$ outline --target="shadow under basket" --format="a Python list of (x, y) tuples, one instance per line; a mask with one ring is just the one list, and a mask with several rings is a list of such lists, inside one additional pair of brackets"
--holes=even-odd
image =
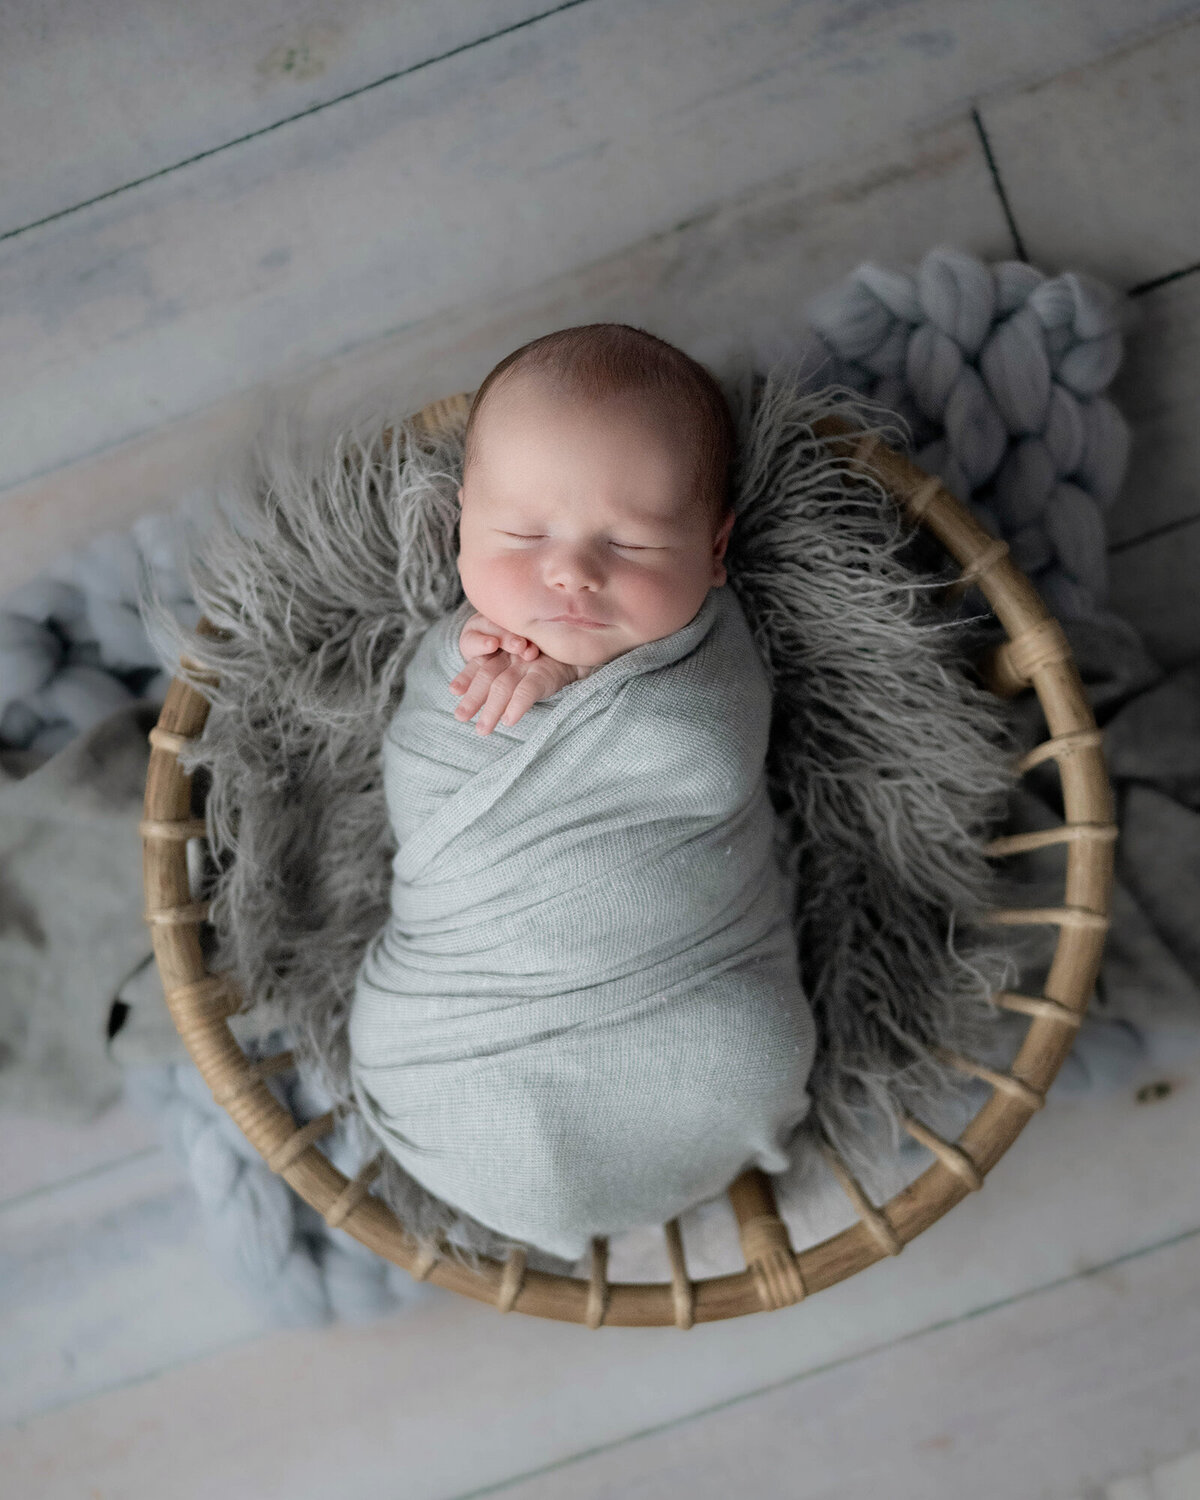
[[(815, 429), (837, 455), (877, 477), (911, 522), (929, 531), (962, 572), (950, 589), (979, 588), (1008, 637), (981, 666), (987, 687), (1001, 698), (1034, 689), (1050, 735), (1018, 762), (1020, 775), (1050, 759), (1059, 767), (1065, 822), (1059, 827), (992, 840), (985, 852), (1000, 858), (1057, 843), (1067, 846), (1061, 906), (991, 910), (986, 919), (995, 924), (1055, 926), (1059, 934), (1041, 996), (999, 992), (996, 1004), (1029, 1017), (1028, 1032), (1007, 1073), (946, 1052), (941, 1060), (990, 1084), (991, 1095), (953, 1143), (907, 1115), (907, 1132), (935, 1156), (931, 1167), (883, 1205), (875, 1205), (826, 1141), (823, 1154), (858, 1215), (854, 1225), (800, 1252), (794, 1251), (765, 1174), (746, 1171), (728, 1190), (746, 1266), (740, 1273), (690, 1280), (678, 1219), (663, 1226), (670, 1280), (656, 1283), (609, 1282), (607, 1241), (593, 1241), (589, 1279), (551, 1274), (527, 1267), (523, 1249), (473, 1268), (414, 1237), (370, 1190), (379, 1158), (349, 1181), (316, 1145), (336, 1124), (333, 1111), (298, 1127), (263, 1081), (292, 1063), (290, 1054), (251, 1064), (226, 1024), (243, 1002), (227, 975), (208, 973), (200, 941), (207, 905), (192, 900), (186, 857), (187, 841), (205, 836), (204, 820), (193, 817), (191, 777), (178, 764), (178, 756), (203, 730), (210, 704), (191, 684), (173, 680), (151, 741), (142, 833), (148, 923), (168, 1005), (186, 1047), (210, 1089), (266, 1161), (327, 1222), (412, 1274), (496, 1307), (579, 1324), (680, 1327), (789, 1306), (900, 1251), (981, 1183), (1038, 1109), (1070, 1049), (1097, 977), (1109, 916), (1115, 834), (1112, 799), (1097, 727), (1064, 633), (1029, 580), (1014, 566), (1005, 543), (992, 537), (940, 483), (873, 436), (864, 437), (841, 419), (826, 418)], [(414, 421), (429, 432), (461, 419), (471, 397), (460, 395), (426, 406)]]

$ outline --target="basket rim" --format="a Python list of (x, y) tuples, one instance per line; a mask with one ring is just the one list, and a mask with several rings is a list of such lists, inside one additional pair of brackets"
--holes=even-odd
[[(976, 1189), (1037, 1111), (1068, 1053), (1098, 974), (1111, 904), (1115, 823), (1100, 735), (1063, 629), (999, 541), (937, 480), (894, 449), (839, 417), (826, 417), (812, 429), (847, 466), (879, 481), (910, 522), (929, 530), (962, 571), (951, 589), (979, 588), (1006, 634), (985, 665), (985, 683), (1004, 698), (1033, 687), (1050, 734), (1014, 767), (1018, 776), (1049, 759), (1057, 762), (1065, 817), (1057, 828), (992, 840), (985, 851), (996, 858), (1059, 842), (1067, 848), (1063, 902), (1058, 907), (992, 910), (985, 919), (1003, 925), (1057, 925), (1058, 937), (1041, 996), (998, 992), (996, 1004), (1031, 1018), (1028, 1032), (1008, 1072), (996, 1072), (970, 1059), (943, 1052), (945, 1062), (990, 1084), (993, 1092), (952, 1143), (909, 1116), (904, 1127), (934, 1155), (933, 1165), (882, 1205), (874, 1205), (826, 1141), (820, 1147), (858, 1216), (855, 1223), (816, 1245), (794, 1252), (764, 1173), (746, 1172), (728, 1189), (747, 1265), (741, 1272), (690, 1280), (677, 1220), (664, 1226), (670, 1282), (608, 1282), (606, 1241), (594, 1242), (590, 1279), (529, 1269), (519, 1248), (504, 1263), (482, 1256), (476, 1269), (417, 1240), (370, 1190), (378, 1156), (351, 1181), (335, 1168), (316, 1144), (335, 1124), (335, 1111), (299, 1127), (266, 1086), (265, 1079), (288, 1064), (288, 1056), (251, 1064), (226, 1024), (243, 1001), (229, 976), (209, 973), (198, 940), (208, 906), (191, 898), (186, 859), (187, 840), (204, 835), (204, 823), (191, 812), (191, 780), (177, 758), (202, 732), (210, 703), (191, 682), (173, 679), (151, 739), (141, 835), (147, 919), (169, 1011), (192, 1060), (220, 1102), (273, 1169), (326, 1220), (409, 1273), (498, 1308), (594, 1327), (691, 1325), (790, 1305), (899, 1251)], [(414, 430), (435, 433), (464, 419), (472, 392), (431, 402), (410, 420)]]

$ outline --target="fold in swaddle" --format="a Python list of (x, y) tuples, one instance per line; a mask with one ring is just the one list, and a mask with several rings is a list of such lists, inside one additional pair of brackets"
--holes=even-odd
[(746, 1166), (783, 1171), (787, 1140), (807, 1111), (815, 1028), (801, 986), (765, 773), (771, 701), (768, 679), (740, 605), (729, 587), (717, 587), (686, 627), (622, 654), (485, 737), (455, 718), (449, 683), (462, 667), (457, 640), (474, 607), (467, 601), (425, 633), (406, 672), (404, 696), (384, 738), (382, 774), (396, 840), (391, 915), (360, 966), (350, 1021), (351, 1081), (364, 1118), (401, 1165), (429, 1191), (501, 1233), (574, 1261), (593, 1237), (671, 1218), (720, 1191)]

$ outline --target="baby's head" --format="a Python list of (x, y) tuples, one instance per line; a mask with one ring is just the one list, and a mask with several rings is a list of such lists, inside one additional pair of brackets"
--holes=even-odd
[[(460, 518), (459, 574), (468, 600), (486, 618), (535, 642), (548, 655), (577, 666), (598, 666), (640, 644), (668, 636), (692, 621), (710, 589), (727, 581), (723, 558), (734, 518), (728, 494), (735, 433), (727, 403), (709, 372), (682, 352), (643, 330), (620, 324), (598, 324), (560, 330), (519, 348), (491, 371), (475, 395), (467, 427)], [(602, 622), (602, 628), (553, 621), (567, 613)]]

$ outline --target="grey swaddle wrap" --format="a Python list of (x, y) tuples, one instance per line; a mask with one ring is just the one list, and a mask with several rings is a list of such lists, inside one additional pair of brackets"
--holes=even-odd
[(787, 1139), (807, 1111), (815, 1028), (802, 990), (765, 771), (771, 703), (769, 681), (737, 597), (717, 586), (685, 628), (620, 655), (485, 737), (455, 718), (449, 683), (463, 665), (457, 646), (470, 601), (427, 631), (406, 670), (403, 699), (385, 735), (382, 775), (398, 851), (393, 864), (392, 915), (360, 966), (350, 1020), (351, 1081), (362, 1114), (400, 1164), (432, 1192), (503, 1234), (574, 1261), (594, 1236), (668, 1219), (720, 1191), (748, 1164), (783, 1171)]

